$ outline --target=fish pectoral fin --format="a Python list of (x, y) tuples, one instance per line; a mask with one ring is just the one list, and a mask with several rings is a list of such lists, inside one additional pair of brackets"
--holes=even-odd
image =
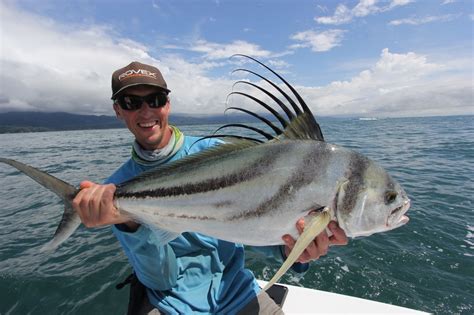
[(305, 228), (303, 232), (296, 241), (295, 245), (285, 261), (280, 268), (273, 277), (266, 285), (263, 290), (267, 290), (269, 288), (279, 280), (294, 263), (300, 256), (317, 235), (324, 231), (331, 219), (330, 214), (329, 208), (325, 208), (323, 211), (308, 215), (311, 216), (310, 222), (305, 224)]
[(71, 236), (81, 223), (80, 217), (74, 209), (66, 204), (62, 218), (55, 233), (53, 238), (47, 243), (41, 247), (40, 251), (44, 252), (47, 251), (51, 251), (55, 250), (58, 246)]

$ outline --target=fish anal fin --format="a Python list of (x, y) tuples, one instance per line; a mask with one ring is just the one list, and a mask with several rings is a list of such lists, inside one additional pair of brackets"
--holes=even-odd
[(324, 231), (329, 223), (331, 218), (329, 209), (327, 207), (322, 211), (317, 213), (313, 213), (309, 215), (311, 218), (308, 223), (305, 224), (305, 228), (303, 232), (296, 241), (295, 245), (285, 261), (280, 268), (275, 274), (271, 280), (267, 283), (263, 290), (265, 291), (278, 281), (294, 263), (300, 256), (317, 235)]

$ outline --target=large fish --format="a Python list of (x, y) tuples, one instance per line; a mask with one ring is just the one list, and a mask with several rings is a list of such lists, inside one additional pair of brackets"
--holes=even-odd
[[(117, 186), (114, 203), (121, 212), (137, 222), (169, 231), (169, 241), (183, 232), (197, 232), (224, 240), (258, 246), (283, 244), (282, 236), (287, 233), (297, 239), (297, 243), (285, 262), (268, 284), (267, 288), (277, 281), (296, 260), (312, 240), (325, 229), (331, 219), (336, 220), (349, 237), (365, 236), (394, 229), (408, 222), (408, 217), (404, 215), (410, 205), (409, 199), (400, 185), (381, 167), (360, 153), (325, 142), (320, 128), (309, 109), (296, 91), (281, 77), (265, 65), (250, 57), (244, 56), (255, 61), (273, 73), (285, 83), (298, 100), (301, 108), (278, 86), (264, 77), (250, 70), (238, 69), (249, 72), (268, 82), (284, 96), (294, 109), (294, 114), (270, 92), (250, 82), (239, 81), (259, 89), (271, 97), (281, 107), (289, 119), (285, 119), (270, 106), (244, 92), (231, 92), (255, 101), (274, 114), (281, 124), (281, 129), (262, 116), (242, 108), (233, 108), (247, 113), (263, 121), (274, 131), (275, 136), (254, 127), (237, 124), (225, 125), (251, 129), (267, 137), (268, 141), (264, 143), (257, 139), (225, 135), (220, 135), (227, 139), (225, 143), (148, 172)], [(0, 162), (13, 166), (55, 193), (64, 200), (66, 207), (61, 221), (53, 239), (45, 245), (45, 249), (53, 249), (69, 237), (81, 223), (77, 213), (71, 208), (71, 203), (78, 190), (73, 186), (35, 168), (13, 160), (0, 158)], [(294, 224), (303, 216), (306, 222), (304, 231), (300, 236)]]

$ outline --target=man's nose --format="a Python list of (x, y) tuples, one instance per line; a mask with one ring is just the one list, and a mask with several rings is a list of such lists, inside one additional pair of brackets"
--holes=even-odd
[(139, 112), (143, 113), (150, 112), (151, 112), (152, 109), (146, 101), (143, 101), (141, 106), (139, 110)]

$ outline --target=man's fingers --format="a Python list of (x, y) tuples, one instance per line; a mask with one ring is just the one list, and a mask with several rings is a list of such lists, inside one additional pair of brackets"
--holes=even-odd
[(298, 220), (296, 224), (297, 229), (300, 235), (301, 234), (302, 234), (304, 230), (305, 223), (304, 218), (302, 218)]
[[(322, 256), (327, 255), (330, 245), (345, 245), (349, 242), (345, 233), (338, 225), (336, 221), (331, 221), (328, 226), (329, 231), (333, 234), (330, 238), (326, 231), (321, 232), (308, 246), (296, 261), (301, 262), (307, 262), (318, 259)], [(282, 237), (282, 238), (286, 245), (285, 250), (286, 255), (288, 255), (294, 247), (296, 240), (291, 236), (287, 234)], [(300, 234), (304, 231), (304, 219), (297, 220), (296, 227)]]
[(79, 215), (83, 224), (89, 227), (93, 227), (103, 225), (114, 224), (123, 221), (118, 210), (114, 207), (113, 200), (114, 194), (116, 189), (115, 185), (110, 184), (108, 185), (98, 185), (89, 181), (83, 181), (80, 185), (81, 189), (73, 201), (73, 206)]
[(328, 226), (328, 228), (331, 232), (333, 234), (329, 239), (330, 246), (331, 245), (347, 245), (348, 243), (348, 239), (344, 231), (338, 225), (335, 221), (331, 221)]
[(291, 250), (294, 246), (296, 242), (296, 240), (291, 236), (287, 234), (282, 237), (282, 238), (285, 243), (286, 246)]
[(119, 218), (120, 217), (120, 213), (113, 203), (114, 195), (116, 190), (116, 186), (114, 185), (106, 185), (105, 187), (104, 185), (103, 197), (101, 200), (101, 209), (108, 209), (108, 213), (110, 217), (110, 220), (115, 220)]
[(81, 190), (86, 188), (90, 188), (92, 186), (96, 184), (90, 181), (82, 181), (80, 184), (80, 188)]
[(315, 242), (312, 242), (317, 244), (318, 256), (315, 258), (318, 258), (327, 254), (329, 246), (329, 238), (326, 231), (323, 231), (316, 237)]

